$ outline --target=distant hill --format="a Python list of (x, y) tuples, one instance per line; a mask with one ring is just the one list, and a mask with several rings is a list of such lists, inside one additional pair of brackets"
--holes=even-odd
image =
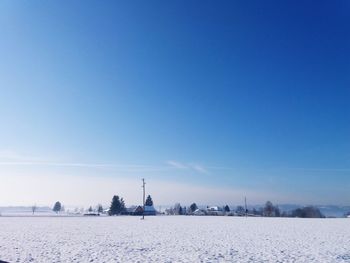
[[(344, 217), (344, 215), (350, 212), (350, 206), (346, 206), (328, 205), (313, 205), (316, 207), (320, 209), (321, 213), (327, 217)], [(286, 204), (278, 205), (278, 207), (282, 210), (280, 211), (284, 211), (288, 212), (293, 210), (297, 208), (303, 207), (305, 206), (300, 205)]]
[(339, 206), (330, 205), (326, 206), (317, 206), (324, 215), (328, 217), (342, 217), (350, 212), (350, 206)]
[[(328, 205), (311, 205), (317, 207), (321, 212), (321, 213), (327, 217), (343, 217), (350, 212), (350, 206), (346, 206)], [(304, 207), (307, 205), (289, 204), (276, 204), (282, 212), (290, 212), (295, 209)], [(254, 208), (258, 210), (264, 207), (265, 206), (260, 204), (258, 205), (248, 205), (248, 209), (251, 210)], [(238, 206), (236, 205), (230, 205), (230, 209), (234, 209)], [(198, 207), (203, 208), (207, 207), (199, 205)]]

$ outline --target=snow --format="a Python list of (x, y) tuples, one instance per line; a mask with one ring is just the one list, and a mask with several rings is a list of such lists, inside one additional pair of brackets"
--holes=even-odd
[(0, 220), (0, 260), (11, 262), (350, 262), (350, 232), (349, 219), (308, 219), (286, 218), (253, 218), (204, 216), (200, 217), (192, 216), (160, 216), (146, 217), (145, 221), (137, 217), (130, 216), (110, 217), (6, 217), (2, 216)]

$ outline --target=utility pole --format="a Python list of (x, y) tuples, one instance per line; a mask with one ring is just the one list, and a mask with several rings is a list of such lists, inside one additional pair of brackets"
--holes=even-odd
[(146, 179), (142, 178), (143, 186), (142, 184), (143, 192), (143, 210), (142, 219), (144, 219), (145, 209), (145, 183), (146, 185), (145, 180)]
[(245, 198), (245, 216), (247, 217), (248, 212), (247, 208), (247, 204), (246, 197)]

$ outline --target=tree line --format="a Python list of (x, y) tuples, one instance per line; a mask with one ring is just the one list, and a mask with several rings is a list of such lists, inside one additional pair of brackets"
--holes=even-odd
[[(92, 213), (97, 212), (98, 214), (106, 212), (111, 216), (116, 215), (121, 215), (125, 213), (126, 211), (126, 207), (125, 203), (124, 198), (117, 196), (119, 195), (114, 195), (112, 199), (111, 203), (108, 209), (105, 211), (101, 204), (98, 204), (95, 209), (91, 206), (89, 207), (87, 211), (88, 213)], [(62, 202), (56, 201), (52, 209), (55, 213), (63, 212), (64, 210), (64, 206), (60, 203)], [(149, 194), (145, 202), (145, 206), (153, 206), (153, 200), (152, 198)], [(36, 206), (32, 206), (33, 215), (36, 209)]]
[[(249, 216), (276, 217), (289, 217), (312, 218), (323, 218), (325, 217), (320, 211), (317, 207), (312, 206), (308, 206), (300, 208), (295, 209), (288, 212), (287, 211), (281, 212), (278, 206), (273, 205), (272, 201), (267, 201), (264, 206), (258, 209), (254, 208), (250, 209), (247, 209), (242, 206), (238, 206), (234, 209), (232, 209), (227, 205), (217, 208), (222, 215)], [(189, 207), (183, 206), (182, 207), (180, 203), (176, 203), (173, 207), (166, 209), (166, 213), (170, 215), (194, 215), (198, 211), (203, 215), (212, 215), (212, 213), (208, 212), (209, 207), (206, 209), (199, 209), (196, 203), (192, 203)], [(124, 199), (118, 195), (114, 195), (109, 208), (106, 212), (111, 216), (116, 215), (122, 215), (126, 213), (126, 207)], [(64, 211), (64, 207), (58, 200), (54, 205), (52, 210), (57, 213)], [(90, 206), (88, 210), (89, 213), (95, 212), (100, 213), (105, 212), (102, 205), (98, 204), (95, 210)], [(153, 206), (153, 202), (152, 198), (149, 194), (145, 202), (145, 206)], [(35, 210), (33, 205), (33, 214)]]
[[(291, 211), (287, 211), (281, 212), (280, 207), (273, 205), (272, 201), (267, 201), (264, 206), (258, 209), (254, 208), (250, 209), (247, 209), (240, 205), (239, 205), (234, 209), (232, 209), (227, 205), (217, 208), (220, 215), (241, 216), (250, 216), (273, 217), (289, 217), (312, 218), (323, 218), (325, 217), (320, 211), (317, 207), (312, 206), (308, 206), (300, 208), (295, 209)], [(183, 206), (179, 203), (177, 203), (172, 207), (165, 210), (168, 215), (210, 215), (214, 214), (209, 210), (210, 208), (208, 205), (206, 209), (199, 209), (196, 203), (192, 203), (189, 207)]]

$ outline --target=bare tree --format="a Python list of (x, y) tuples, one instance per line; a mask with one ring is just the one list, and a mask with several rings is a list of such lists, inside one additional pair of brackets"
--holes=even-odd
[(245, 215), (245, 211), (244, 207), (239, 205), (238, 207), (237, 205), (236, 211), (235, 211), (238, 216), (244, 216)]
[(271, 217), (275, 216), (275, 208), (272, 203), (271, 201), (267, 201), (264, 208), (263, 213), (264, 216)]
[(35, 203), (31, 208), (32, 212), (33, 216), (35, 212), (36, 212), (37, 208), (36, 204)]
[(182, 208), (180, 204), (181, 203), (177, 203), (174, 205), (173, 212), (174, 210), (173, 214), (176, 215), (181, 215), (183, 211), (182, 212)]

